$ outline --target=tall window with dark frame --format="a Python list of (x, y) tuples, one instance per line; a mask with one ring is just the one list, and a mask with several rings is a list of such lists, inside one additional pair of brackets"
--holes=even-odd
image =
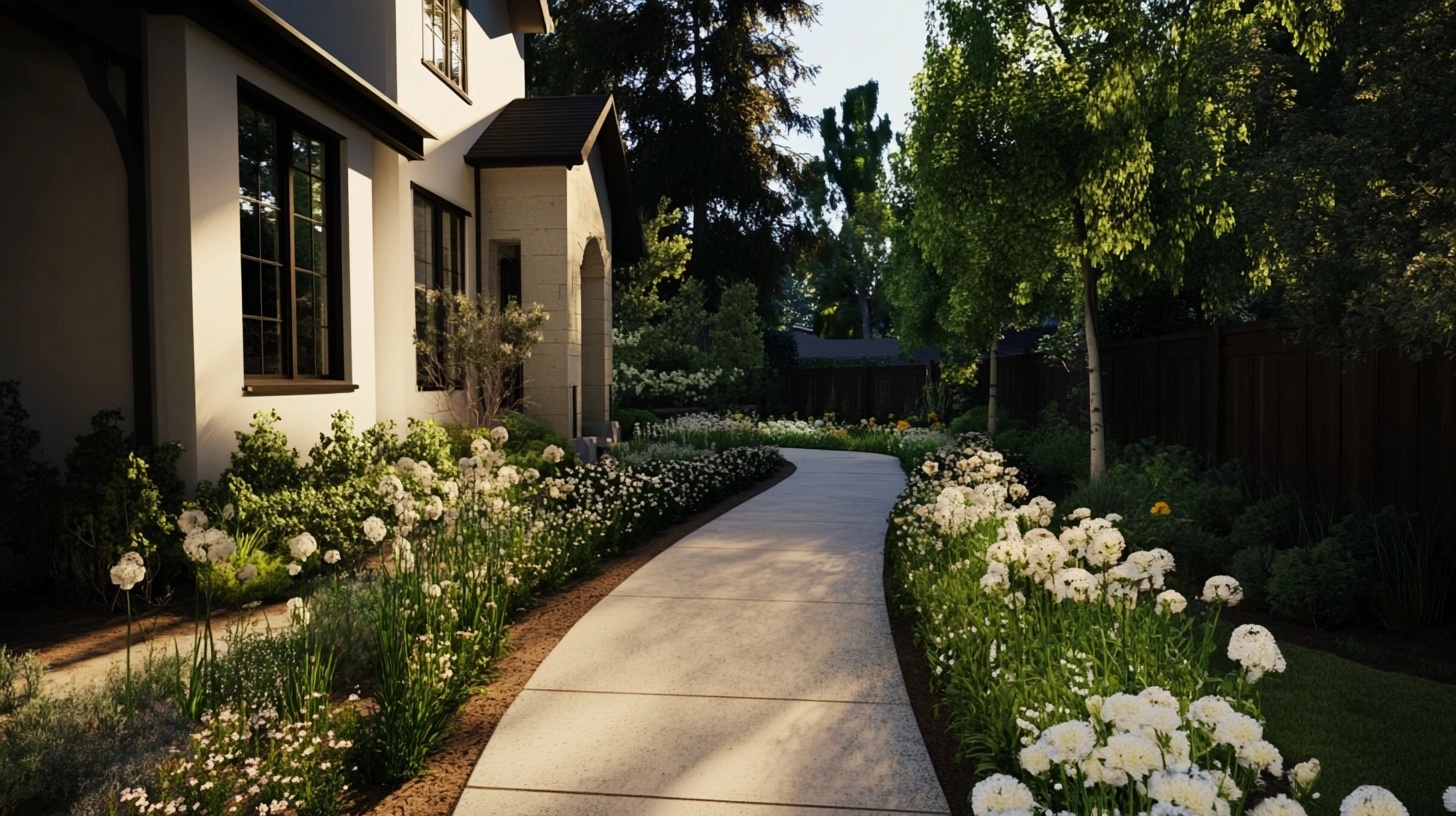
[[(430, 304), (431, 292), (448, 295), (464, 293), (465, 255), (465, 212), (429, 194), (416, 190), (414, 194), (415, 304), (416, 336), (433, 344), (437, 354), (441, 352), (445, 327), (445, 311), (441, 303)], [(417, 384), (423, 389), (439, 384), (427, 382), (423, 350), (417, 355)]]
[(465, 91), (465, 0), (423, 0), (424, 18), (424, 61), (459, 88)]
[(244, 98), (238, 105), (239, 124), (242, 321), (245, 377), (300, 379), (337, 378), (341, 372), (338, 350), (337, 317), (338, 266), (333, 232), (332, 173), (337, 146), (286, 111)]

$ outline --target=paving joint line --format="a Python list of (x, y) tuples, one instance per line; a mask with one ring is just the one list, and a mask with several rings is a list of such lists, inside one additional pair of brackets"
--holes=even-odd
[(867, 812), (895, 814), (914, 814), (914, 816), (947, 816), (951, 811), (902, 809), (843, 805), (825, 805), (801, 803), (787, 803), (743, 800), (679, 797), (609, 792), (575, 791), (567, 790), (512, 787), (467, 785), (467, 789), (551, 794), (656, 800), (663, 801), (697, 802), (785, 808), (804, 808), (828, 810), (855, 810)]
[(872, 601), (836, 601), (801, 599), (716, 597), (704, 596), (682, 596), (624, 593), (612, 592), (608, 597), (646, 598), (698, 601), (716, 601), (762, 603), (792, 603), (838, 605), (854, 605), (883, 607), (884, 603)]
[(752, 700), (763, 701), (791, 702), (898, 707), (909, 707), (910, 703), (874, 701), (840, 700), (759, 696), (696, 694), (661, 692), (642, 692), (566, 689), (535, 687), (527, 685), (523, 690), (551, 693), (590, 694), (625, 696), (686, 698), (696, 699)]

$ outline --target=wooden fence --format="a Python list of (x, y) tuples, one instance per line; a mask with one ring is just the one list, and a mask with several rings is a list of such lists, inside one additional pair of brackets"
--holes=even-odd
[[(1252, 464), (1293, 491), (1344, 507), (1392, 505), (1446, 521), (1456, 509), (1456, 366), (1443, 357), (1414, 362), (1391, 352), (1354, 364), (1320, 354), (1311, 346), (1287, 344), (1282, 334), (1253, 323), (1103, 345), (1105, 421), (1110, 437), (1125, 442), (1155, 436), (1159, 441), (1187, 446), (1217, 461), (1236, 459)], [(1085, 369), (1064, 370), (1033, 355), (1000, 360), (998, 393), (1003, 406), (1015, 417), (1031, 419), (1052, 399), (1085, 412)]]
[(801, 417), (818, 416), (828, 411), (835, 412), (841, 420), (853, 422), (873, 416), (882, 418), (891, 413), (900, 416), (910, 416), (919, 410), (925, 385), (935, 374), (932, 365), (897, 365), (891, 366), (831, 367), (827, 368), (789, 368), (781, 371), (779, 384), (782, 397), (790, 411), (797, 412)]

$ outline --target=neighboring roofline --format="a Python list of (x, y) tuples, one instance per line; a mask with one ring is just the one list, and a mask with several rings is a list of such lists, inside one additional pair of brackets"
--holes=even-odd
[(436, 138), (430, 131), (398, 106), (387, 96), (256, 0), (153, 0), (144, 4), (149, 12), (176, 13), (186, 16), (232, 47), (293, 83), (365, 128), (377, 139), (411, 160), (424, 159), (424, 140)]
[(511, 30), (516, 33), (550, 34), (554, 32), (554, 22), (549, 14), (548, 0), (506, 0)]
[[(544, 167), (560, 166), (568, 169), (587, 163), (592, 151), (600, 147), (604, 172), (613, 219), (613, 264), (629, 265), (641, 259), (645, 253), (645, 243), (640, 219), (632, 196), (625, 144), (620, 128), (613, 95), (606, 94), (602, 109), (579, 151), (521, 157), (480, 158), (472, 159), (468, 150), (464, 162), (477, 169)], [(529, 102), (578, 98), (569, 96), (529, 97)], [(604, 143), (601, 137), (605, 132), (609, 139)]]

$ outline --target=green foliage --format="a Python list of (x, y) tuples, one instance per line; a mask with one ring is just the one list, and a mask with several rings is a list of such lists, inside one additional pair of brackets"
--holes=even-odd
[[(275, 409), (255, 414), (250, 425), (252, 431), (236, 431), (237, 449), (231, 454), (229, 467), (225, 473), (247, 484), (251, 490), (261, 493), (270, 493), (299, 487), (305, 482), (297, 450), (290, 447), (285, 433), (275, 427), (281, 419)], [(352, 430), (352, 419), (347, 425)]]
[(1368, 598), (1369, 582), (1365, 574), (1369, 564), (1353, 549), (1349, 539), (1337, 535), (1326, 539), (1313, 547), (1302, 547), (1281, 551), (1270, 565), (1267, 587), (1269, 608), (1276, 613), (1322, 627), (1337, 626), (1352, 621)]
[[(427, 418), (423, 419), (409, 418), (408, 423), (408, 433), (396, 449), (394, 458), (407, 457), (419, 462), (428, 462), (440, 478), (452, 478), (458, 474), (458, 458), (455, 454), (454, 444), (448, 431), (433, 419)], [(511, 415), (506, 415), (502, 421), (509, 428)]]
[(157, 577), (172, 574), (178, 561), (159, 546), (174, 529), (171, 520), (180, 506), (184, 487), (175, 467), (182, 449), (177, 443), (149, 450), (138, 445), (132, 434), (121, 429), (123, 417), (119, 411), (107, 410), (93, 416), (91, 433), (77, 437), (75, 448), (66, 457), (66, 483), (61, 510), (61, 538), (51, 566), (54, 579), (64, 591), (108, 599), (113, 593), (108, 571), (125, 551), (136, 551), (146, 560), (147, 578), (139, 587), (142, 597), (150, 598)]
[(1089, 453), (1086, 433), (1068, 423), (1052, 405), (1052, 410), (1044, 411), (1041, 424), (1034, 429), (1026, 430), (1011, 428), (998, 432), (995, 443), (999, 449), (1022, 458), (1034, 469), (1038, 478), (1038, 487), (1053, 499), (1066, 495), (1077, 487), (1078, 481), (1084, 479), (1088, 469)]
[[(293, 586), (293, 578), (288, 575), (286, 559), (275, 553), (259, 548), (242, 557), (236, 555), (228, 559), (224, 567), (209, 571), (198, 578), (205, 589), (210, 590), (214, 598), (229, 606), (238, 607), (254, 602), (275, 600), (284, 596)], [(238, 571), (251, 564), (257, 572), (248, 581), (237, 580)], [(258, 537), (263, 538), (259, 530)]]
[(8, 551), (12, 559), (0, 568), (0, 596), (7, 596), (34, 583), (44, 571), (55, 532), (55, 515), (53, 511), (58, 483), (55, 471), (37, 461), (36, 454), (41, 434), (28, 426), (29, 416), (21, 403), (18, 384), (14, 381), (0, 381), (0, 482), (7, 486), (0, 496), (0, 557)]
[(426, 334), (415, 336), (418, 380), (422, 386), (434, 392), (441, 410), (450, 414), (456, 422), (474, 426), (486, 425), (501, 416), (513, 402), (512, 375), (531, 355), (532, 348), (543, 339), (541, 328), (550, 316), (541, 304), (499, 303), (490, 298), (430, 290), (423, 308), (432, 311), (438, 318), (428, 323)]
[(662, 419), (653, 412), (647, 409), (625, 408), (617, 408), (613, 415), (613, 419), (619, 423), (624, 441), (632, 441), (639, 425), (648, 426), (662, 423)]
[(817, 9), (809, 0), (675, 0), (623, 3), (600, 0), (567, 0), (552, 6), (556, 32), (533, 39), (527, 84), (531, 95), (614, 94), (627, 133), (637, 211), (648, 213), (664, 198), (690, 211), (695, 253), (687, 273), (701, 283), (753, 281), (766, 303), (777, 291), (780, 275), (792, 259), (794, 241), (784, 228), (792, 215), (799, 164), (781, 138), (786, 130), (807, 131), (812, 121), (798, 111), (793, 86), (812, 75), (793, 42), (796, 27), (813, 23)]
[(1274, 562), (1279, 553), (1274, 547), (1267, 545), (1252, 545), (1236, 551), (1229, 564), (1228, 574), (1238, 580), (1244, 592), (1244, 605), (1255, 610), (1265, 609), (1268, 605), (1268, 582)]
[(1373, 564), (1372, 607), (1382, 623), (1389, 629), (1411, 629), (1437, 626), (1445, 620), (1448, 599), (1456, 573), (1456, 554), (1445, 541), (1416, 517), (1387, 506), (1369, 514), (1355, 514), (1341, 521), (1334, 529), (1333, 536), (1346, 543), (1363, 561)]
[(691, 241), (679, 231), (683, 215), (681, 210), (672, 209), (666, 199), (657, 201), (655, 214), (643, 224), (645, 251), (642, 259), (613, 276), (613, 304), (614, 326), (624, 334), (634, 334), (653, 324), (671, 309), (669, 290), (680, 285), (692, 256)]
[(4, 644), (0, 644), (0, 717), (10, 714), (23, 706), (36, 697), (40, 691), (45, 668), (44, 664), (34, 652), (15, 653), (10, 651)]

